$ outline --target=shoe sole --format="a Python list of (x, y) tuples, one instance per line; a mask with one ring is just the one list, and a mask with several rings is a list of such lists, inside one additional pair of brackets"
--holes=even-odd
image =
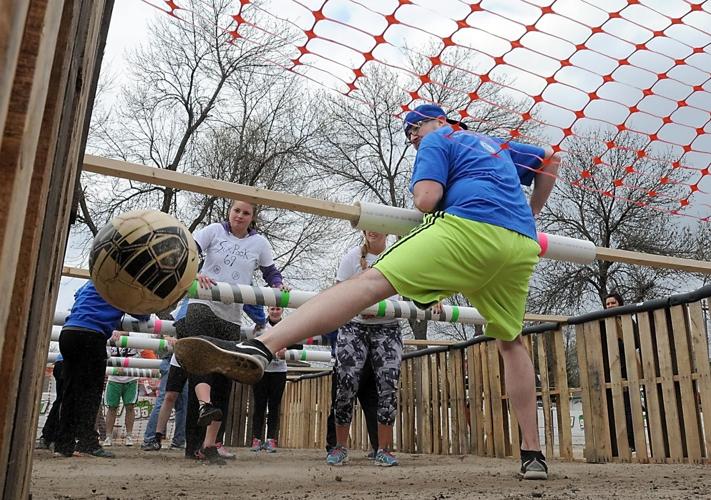
[(400, 465), (397, 463), (393, 463), (391, 464), (379, 462), (376, 461), (375, 464), (376, 466), (385, 467), (392, 467)]
[(212, 423), (212, 422), (217, 420), (221, 420), (223, 416), (222, 412), (219, 408), (215, 408), (212, 412), (208, 414), (198, 418), (196, 425), (200, 427), (205, 427)]
[(521, 474), (522, 473), (519, 474), (523, 479), (528, 480), (547, 480), (548, 476), (546, 472), (542, 471), (526, 471), (525, 473)]
[(252, 356), (225, 350), (204, 339), (191, 337), (178, 340), (174, 347), (174, 352), (178, 361), (187, 372), (199, 375), (206, 375), (212, 373), (218, 373), (244, 384), (252, 385), (258, 382), (263, 376), (263, 367), (252, 359)]

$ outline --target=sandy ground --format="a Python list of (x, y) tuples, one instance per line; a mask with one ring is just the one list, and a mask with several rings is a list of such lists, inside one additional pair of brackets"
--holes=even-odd
[(80, 458), (55, 458), (50, 451), (35, 451), (32, 487), (32, 499), (60, 498), (144, 499), (210, 498), (284, 499), (435, 499), (486, 498), (514, 499), (523, 498), (631, 498), (638, 499), (661, 498), (711, 498), (711, 466), (689, 465), (590, 464), (552, 461), (549, 481), (521, 481), (516, 477), (517, 464), (514, 460), (486, 459), (470, 456), (440, 456), (399, 454), (401, 466), (390, 468), (375, 467), (360, 451), (352, 452), (350, 464), (342, 467), (325, 466), (325, 453), (314, 450), (279, 450), (277, 454), (254, 453), (239, 448), (237, 459), (224, 466), (209, 466), (183, 458), (182, 453), (167, 451), (143, 452), (136, 448), (114, 447), (116, 459)]

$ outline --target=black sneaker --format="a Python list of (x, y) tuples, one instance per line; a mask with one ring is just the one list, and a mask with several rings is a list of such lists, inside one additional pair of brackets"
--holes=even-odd
[(79, 453), (83, 456), (87, 456), (86, 455), (95, 457), (104, 458), (115, 458), (114, 453), (106, 450), (102, 447), (98, 447), (93, 450), (89, 451), (83, 451)]
[(222, 419), (223, 414), (221, 410), (210, 403), (201, 403), (199, 411), (199, 415), (196, 424), (201, 427), (205, 427), (214, 421), (218, 421)]
[(208, 447), (200, 449), (204, 461), (211, 465), (226, 465), (226, 461), (220, 456), (216, 446)]
[(545, 458), (541, 451), (535, 451), (521, 450), (521, 466), (520, 475), (523, 479), (532, 480), (546, 480), (548, 476), (548, 470)]
[(178, 361), (185, 370), (196, 375), (205, 375), (211, 373), (220, 373), (229, 378), (245, 384), (254, 384), (262, 378), (264, 370), (274, 356), (258, 339), (252, 339), (239, 343), (224, 341), (204, 336), (179, 339), (175, 344), (174, 352)]

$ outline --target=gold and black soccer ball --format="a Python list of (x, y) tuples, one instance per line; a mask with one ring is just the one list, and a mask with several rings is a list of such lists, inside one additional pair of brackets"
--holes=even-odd
[(139, 210), (125, 213), (114, 218), (97, 233), (92, 245), (89, 264), (91, 277), (98, 292), (107, 302), (122, 311), (135, 314), (149, 314), (165, 310), (178, 301), (186, 292), (196, 277), (199, 261), (196, 243), (187, 228), (174, 217), (161, 211), (149, 210)]

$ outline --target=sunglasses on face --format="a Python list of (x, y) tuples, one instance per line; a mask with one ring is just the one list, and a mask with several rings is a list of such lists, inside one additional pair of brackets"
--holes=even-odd
[(405, 131), (408, 142), (413, 134), (417, 134), (423, 125), (434, 120), (434, 117), (429, 119), (425, 119), (418, 122), (414, 124), (408, 126)]

